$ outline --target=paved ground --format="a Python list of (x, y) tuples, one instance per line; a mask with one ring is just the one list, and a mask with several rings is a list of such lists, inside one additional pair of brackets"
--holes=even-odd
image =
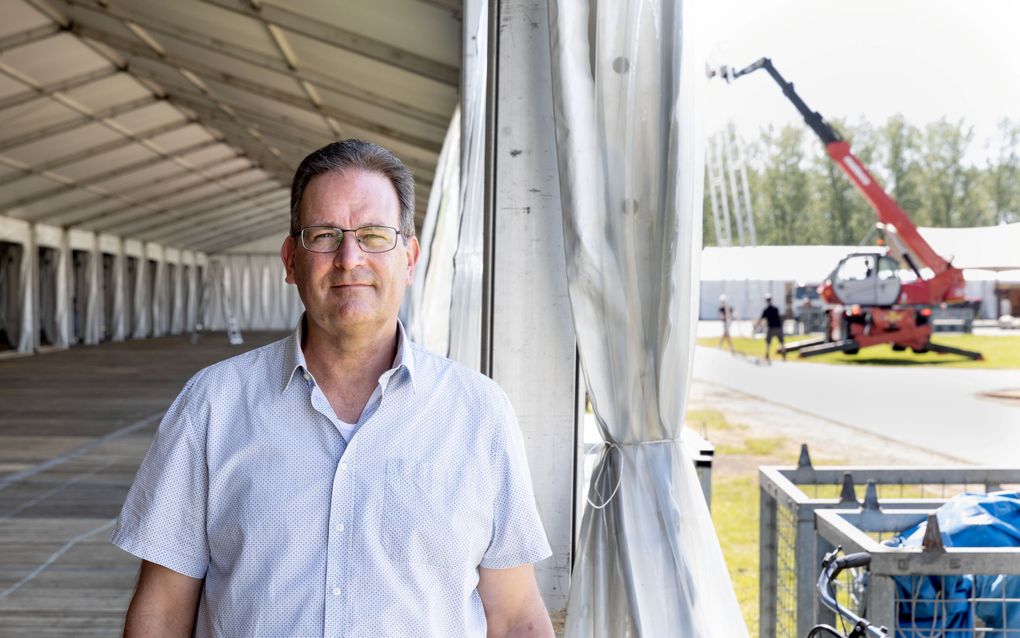
[(694, 379), (767, 401), (838, 426), (844, 431), (861, 431), (878, 438), (917, 448), (921, 454), (938, 456), (964, 463), (1020, 467), (1020, 401), (988, 398), (983, 394), (1020, 389), (1020, 370), (917, 369), (839, 366), (775, 361), (769, 367), (758, 360), (730, 354), (713, 348), (698, 347), (695, 361)]

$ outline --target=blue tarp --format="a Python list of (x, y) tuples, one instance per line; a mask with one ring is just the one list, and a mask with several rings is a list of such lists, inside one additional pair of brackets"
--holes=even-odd
[[(979, 575), (957, 576), (914, 576), (894, 578), (899, 600), (897, 638), (910, 638), (921, 635), (943, 635), (956, 638), (973, 635), (975, 624), (979, 619), (982, 625), (993, 630), (981, 634), (983, 638), (1005, 638), (1005, 633), (993, 629), (1020, 630), (1020, 602), (1002, 603), (1003, 599), (1020, 600), (1020, 575)], [(936, 511), (943, 544), (947, 547), (1020, 547), (1020, 492), (997, 492), (986, 495), (967, 493), (954, 497)], [(893, 547), (916, 547), (922, 545), (927, 523), (922, 522), (885, 543)], [(972, 608), (967, 599), (994, 599), (975, 602)]]

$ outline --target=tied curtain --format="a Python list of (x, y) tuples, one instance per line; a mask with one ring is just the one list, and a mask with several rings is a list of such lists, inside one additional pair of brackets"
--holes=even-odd
[(699, 107), (695, 93), (706, 76), (691, 37), (699, 27), (694, 11), (698, 3), (685, 0), (549, 0), (555, 121), (569, 289), (576, 336), (588, 393), (605, 446), (594, 469), (575, 557), (565, 633), (569, 638), (650, 636), (727, 638), (747, 635), (693, 463), (681, 445), (680, 436), (694, 353), (702, 215), (703, 143), (697, 132)]

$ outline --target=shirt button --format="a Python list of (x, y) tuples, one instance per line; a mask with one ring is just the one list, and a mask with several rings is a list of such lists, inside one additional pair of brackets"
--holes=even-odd
[(340, 470), (342, 471), (346, 471), (348, 468), (348, 466), (346, 462), (341, 462), (339, 465)]
[(343, 532), (345, 529), (345, 525), (342, 523), (340, 523), (335, 526), (336, 531), (339, 532)]
[(311, 381), (311, 375), (307, 373), (306, 372), (303, 376), (306, 381)]
[(336, 596), (340, 596), (341, 594), (341, 588), (339, 587), (334, 587), (332, 590), (333, 595)]

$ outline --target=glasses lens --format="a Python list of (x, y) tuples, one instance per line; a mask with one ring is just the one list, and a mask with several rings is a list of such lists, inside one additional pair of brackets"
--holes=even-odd
[(301, 231), (302, 244), (308, 251), (327, 253), (335, 252), (339, 246), (342, 238), (342, 232), (330, 227), (307, 227)]
[(397, 233), (396, 229), (382, 226), (369, 226), (358, 229), (354, 232), (363, 251), (372, 253), (381, 252), (385, 252), (393, 249), (396, 243)]

